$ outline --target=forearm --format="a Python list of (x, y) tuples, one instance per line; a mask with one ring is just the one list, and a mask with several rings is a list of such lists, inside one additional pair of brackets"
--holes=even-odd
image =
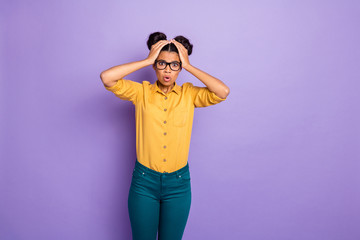
[(230, 91), (229, 87), (225, 85), (222, 81), (216, 78), (197, 68), (189, 64), (185, 67), (184, 68), (205, 84), (210, 91), (215, 93), (218, 97), (222, 98), (226, 98), (230, 92)]
[(145, 59), (143, 60), (137, 61), (124, 64), (112, 67), (102, 72), (100, 75), (102, 82), (106, 85), (113, 85), (118, 80), (123, 78), (131, 73), (136, 71), (144, 67), (148, 66), (152, 64), (149, 59)]

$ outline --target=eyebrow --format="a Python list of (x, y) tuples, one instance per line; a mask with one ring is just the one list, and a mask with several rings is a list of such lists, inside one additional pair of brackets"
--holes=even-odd
[(167, 63), (171, 63), (175, 62), (179, 63), (180, 61), (175, 60), (175, 61), (168, 62), (162, 59), (157, 60), (159, 61), (163, 61)]

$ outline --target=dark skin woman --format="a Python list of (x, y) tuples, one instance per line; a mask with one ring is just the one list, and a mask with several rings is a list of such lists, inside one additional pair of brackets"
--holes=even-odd
[[(188, 163), (188, 157), (194, 109), (196, 107), (205, 107), (219, 103), (225, 100), (231, 90), (222, 81), (191, 65), (189, 61), (189, 56), (192, 51), (192, 45), (188, 39), (182, 36), (178, 36), (170, 40), (166, 40), (166, 35), (160, 32), (150, 34), (147, 44), (150, 51), (146, 59), (113, 67), (101, 73), (101, 78), (105, 87), (121, 99), (133, 102), (135, 106), (137, 157), (129, 191), (128, 206), (133, 240), (155, 240), (157, 235), (159, 240), (181, 240), (184, 231), (189, 213), (191, 202), (191, 190), (190, 173)], [(140, 83), (122, 78), (133, 72), (152, 64), (158, 80), (152, 85), (148, 80)], [(187, 70), (206, 85), (206, 87), (197, 87), (188, 81), (181, 86), (176, 83), (178, 76), (182, 69)]]

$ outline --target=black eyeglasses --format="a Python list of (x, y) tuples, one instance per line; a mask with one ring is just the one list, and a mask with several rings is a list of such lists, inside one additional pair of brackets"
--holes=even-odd
[(180, 70), (181, 68), (181, 62), (175, 61), (169, 63), (163, 60), (155, 60), (155, 67), (159, 70), (164, 70), (167, 66), (168, 65), (169, 65), (171, 70), (176, 71)]

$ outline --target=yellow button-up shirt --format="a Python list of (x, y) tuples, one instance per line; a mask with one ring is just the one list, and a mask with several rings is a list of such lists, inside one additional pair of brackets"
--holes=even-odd
[(176, 83), (170, 92), (166, 93), (162, 92), (157, 84), (158, 80), (153, 84), (148, 81), (143, 81), (142, 84), (134, 81), (123, 79), (119, 79), (115, 85), (105, 88), (113, 93), (118, 97), (123, 100), (131, 101), (135, 106), (136, 132), (136, 152), (138, 161), (149, 168), (159, 172), (172, 172), (184, 167), (187, 163), (189, 151), (193, 120), (194, 112), (194, 107), (204, 107), (216, 104), (226, 99), (222, 99), (212, 92), (206, 87), (198, 87), (189, 82), (187, 82), (180, 86)]

